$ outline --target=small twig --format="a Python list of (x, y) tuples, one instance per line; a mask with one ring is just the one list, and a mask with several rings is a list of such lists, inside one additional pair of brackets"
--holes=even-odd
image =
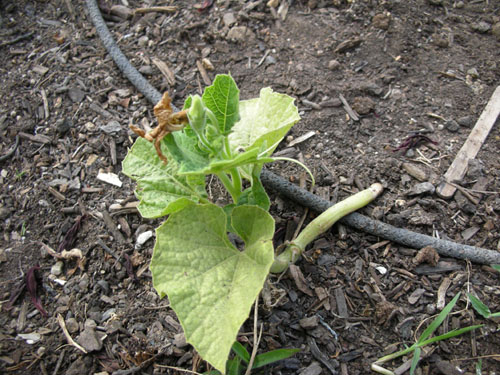
[(9, 41), (7, 41), (0, 43), (0, 48), (4, 46), (10, 45), (29, 38), (35, 33), (33, 31), (25, 34), (23, 34)]
[(262, 334), (262, 326), (259, 334), (257, 334), (258, 316), (258, 303), (259, 297), (258, 295), (254, 305), (254, 328), (253, 332), (254, 336), (254, 343), (250, 360), (248, 364), (248, 366), (246, 370), (245, 375), (250, 375), (257, 352), (260, 341)]
[(195, 371), (184, 369), (177, 367), (173, 366), (165, 365), (154, 364), (153, 366), (159, 368), (163, 368), (170, 369), (176, 371), (185, 372), (190, 374), (199, 375), (204, 375)]
[(61, 365), (64, 358), (65, 353), (65, 349), (63, 349), (60, 354), (58, 360), (54, 369), (52, 373), (52, 375), (57, 375), (57, 373), (59, 370)]
[(102, 240), (103, 239), (98, 238), (97, 241), (98, 244), (109, 254), (114, 257), (117, 261), (121, 261), (121, 260), (120, 256), (119, 256), (106, 245)]
[(169, 13), (176, 12), (179, 8), (175, 6), (155, 6), (157, 7), (139, 8), (135, 9), (134, 12), (136, 14), (143, 14), (155, 12), (162, 12)]
[(20, 139), (19, 135), (16, 135), (15, 143), (12, 149), (6, 154), (2, 156), (0, 156), (0, 162), (4, 161), (8, 159), (13, 155), (14, 155), (15, 151), (16, 151), (19, 144), (19, 139)]
[(70, 335), (67, 329), (65, 324), (64, 319), (61, 314), (57, 314), (57, 320), (69, 344), (75, 347), (81, 351), (86, 354), (88, 353), (85, 348), (84, 348), (74, 341)]

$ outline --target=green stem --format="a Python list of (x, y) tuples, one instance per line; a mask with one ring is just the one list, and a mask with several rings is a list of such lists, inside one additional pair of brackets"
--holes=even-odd
[(239, 197), (242, 190), (242, 181), (241, 176), (237, 167), (230, 169), (230, 172), (232, 180), (232, 184), (236, 192), (237, 190), (238, 192), (238, 197)]
[[(217, 176), (223, 184), (227, 191), (228, 191), (232, 198), (234, 203), (236, 203), (241, 193), (241, 187), (240, 189), (236, 189), (231, 180), (226, 173), (222, 172), (220, 172), (216, 174)], [(240, 182), (241, 184), (241, 179)]]
[(283, 252), (276, 257), (270, 271), (273, 273), (279, 273), (285, 271), (287, 267), (298, 259), (309, 243), (313, 241), (319, 236), (329, 230), (333, 224), (341, 218), (367, 205), (372, 201), (382, 192), (383, 188), (381, 184), (375, 183), (368, 188), (334, 205), (324, 212), (305, 227), (304, 229), (291, 244), (287, 246)]

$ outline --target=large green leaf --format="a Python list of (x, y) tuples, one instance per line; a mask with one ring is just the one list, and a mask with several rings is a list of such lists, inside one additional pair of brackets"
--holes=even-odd
[(276, 93), (270, 88), (263, 88), (260, 92), (260, 97), (251, 100), (241, 101), (239, 105), (240, 121), (233, 126), (232, 132), (229, 136), (230, 147), (235, 150), (248, 150), (256, 148), (259, 149), (265, 144), (267, 149), (266, 156), (271, 155), (274, 150), (292, 126), (300, 120), (297, 107), (294, 104), (294, 98), (288, 96), (283, 94)]
[(178, 175), (178, 165), (164, 147), (162, 150), (170, 160), (165, 165), (158, 157), (154, 148), (153, 144), (142, 138), (138, 138), (133, 146), (128, 153), (122, 164), (122, 169), (123, 173), (137, 181), (137, 187), (136, 194), (140, 200), (139, 211), (142, 216), (148, 218), (154, 218), (163, 216), (175, 211), (183, 208), (191, 201), (198, 202), (200, 197), (206, 197), (204, 175), (196, 175), (184, 176)]
[(245, 250), (240, 250), (234, 247), (227, 237), (226, 216), (223, 209), (213, 204), (192, 204), (170, 215), (167, 221), (157, 229), (157, 239), (151, 264), (154, 286), (161, 297), (168, 295), (172, 307), (176, 313), (184, 330), (187, 341), (194, 346), (201, 356), (221, 372), (225, 371), (225, 364), (240, 327), (248, 317), (252, 305), (263, 286), (273, 260), (272, 238), (274, 231), (274, 220), (267, 212), (257, 206), (238, 206), (231, 211), (230, 216), (233, 229), (245, 241)]
[(217, 119), (219, 128), (222, 134), (228, 134), (233, 126), (239, 119), (238, 107), (239, 103), (239, 90), (233, 78), (229, 75), (217, 75), (212, 85), (205, 89), (202, 98), (206, 106), (213, 112)]

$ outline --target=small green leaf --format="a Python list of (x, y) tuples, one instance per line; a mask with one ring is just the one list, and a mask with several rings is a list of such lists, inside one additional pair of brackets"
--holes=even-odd
[(252, 205), (256, 205), (268, 211), (270, 207), (270, 201), (266, 191), (263, 186), (260, 180), (260, 166), (254, 166), (252, 176), (251, 186), (243, 191), (237, 203), (239, 205), (247, 204)]
[(240, 375), (242, 368), (241, 363), (241, 359), (239, 358), (235, 358), (227, 361), (226, 366), (226, 374), (229, 375)]
[(423, 347), (432, 343), (448, 339), (454, 337), (455, 337), (478, 328), (482, 327), (482, 325), (473, 325), (475, 326), (471, 326), (463, 328), (450, 331), (445, 334), (438, 336), (436, 336), (418, 343), (418, 347)]
[(421, 349), (418, 347), (417, 347), (414, 352), (410, 369), (410, 375), (413, 375), (420, 359), (421, 353)]
[(417, 344), (420, 344), (433, 334), (435, 330), (439, 327), (451, 311), (460, 297), (460, 293), (458, 293), (443, 309), (433, 322), (429, 325), (418, 339)]
[(159, 159), (154, 148), (153, 144), (142, 138), (138, 138), (128, 153), (122, 164), (123, 173), (137, 181), (137, 187), (136, 194), (140, 201), (138, 208), (142, 216), (148, 218), (154, 218), (163, 216), (181, 209), (187, 205), (192, 201), (197, 202), (202, 198), (206, 198), (204, 175), (198, 175), (182, 176), (178, 175), (178, 169), (179, 165), (173, 159), (166, 149), (161, 150), (166, 154), (169, 161), (166, 165)]
[(468, 292), (468, 296), (473, 307), (477, 312), (485, 318), (489, 318), (491, 316), (491, 312), (489, 308), (484, 304), (476, 297)]
[(168, 295), (171, 305), (184, 329), (186, 338), (204, 359), (217, 369), (223, 371), (230, 351), (240, 327), (248, 317), (251, 307), (262, 288), (274, 258), (272, 239), (274, 232), (274, 220), (267, 212), (256, 206), (240, 206), (233, 208), (230, 214), (232, 225), (235, 231), (245, 242), (245, 248), (242, 252), (233, 246), (227, 236), (226, 215), (223, 209), (213, 204), (192, 204), (170, 215), (166, 222), (157, 229), (157, 239), (150, 267), (153, 275), (153, 285), (161, 297)]
[(300, 349), (279, 349), (260, 354), (256, 356), (253, 364), (252, 369), (256, 369), (275, 362), (288, 358), (300, 351)]
[(229, 134), (233, 126), (239, 119), (239, 113), (238, 109), (239, 103), (239, 90), (233, 78), (229, 75), (217, 75), (212, 85), (206, 88), (202, 97), (204, 103), (214, 114), (217, 119), (219, 128), (222, 134)]
[(496, 271), (500, 272), (500, 265), (496, 264), (497, 265), (492, 265), (490, 266), (496, 270)]
[(246, 349), (240, 342), (236, 341), (235, 341), (232, 347), (232, 349), (238, 357), (242, 359), (247, 365), (250, 359), (250, 355)]
[(276, 93), (270, 88), (265, 88), (260, 91), (260, 97), (255, 99), (248, 100), (240, 102), (239, 111), (241, 119), (232, 127), (232, 132), (229, 136), (230, 145), (232, 150), (250, 150), (256, 148), (260, 150), (263, 144), (267, 145), (266, 150), (262, 156), (270, 156), (291, 127), (300, 120), (297, 107), (294, 104), (294, 98), (288, 96), (283, 94)]

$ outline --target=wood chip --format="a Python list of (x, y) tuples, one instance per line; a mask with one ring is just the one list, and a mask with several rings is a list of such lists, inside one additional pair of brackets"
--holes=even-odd
[(451, 284), (451, 279), (447, 277), (445, 277), (441, 283), (438, 289), (437, 294), (437, 301), (436, 306), (439, 311), (440, 311), (445, 307), (446, 303), (446, 293), (448, 289)]
[(157, 67), (164, 76), (166, 78), (167, 82), (170, 86), (174, 86), (175, 84), (175, 75), (174, 73), (165, 62), (153, 56), (152, 60), (153, 64)]
[(488, 103), (466, 141), (456, 156), (453, 162), (447, 171), (444, 176), (445, 181), (438, 186), (436, 193), (442, 198), (450, 198), (454, 195), (456, 188), (452, 183), (463, 179), (467, 170), (469, 160), (474, 159), (496, 121), (497, 118), (500, 113), (500, 86), (498, 86), (494, 92)]
[(211, 85), (211, 80), (203, 64), (200, 60), (197, 60), (196, 63), (198, 69), (203, 80), (204, 84), (208, 86)]
[(348, 114), (353, 121), (359, 121), (359, 116), (351, 107), (345, 98), (342, 94), (339, 94), (339, 98), (341, 101), (344, 107), (344, 109)]
[(292, 147), (307, 140), (308, 139), (316, 135), (316, 132), (314, 131), (309, 131), (309, 132), (295, 139), (288, 143), (287, 147)]
[(343, 318), (348, 318), (349, 314), (343, 289), (342, 287), (334, 289), (335, 300), (336, 299), (338, 315)]
[(300, 269), (298, 266), (292, 264), (292, 265), (289, 266), (289, 270), (292, 277), (298, 289), (304, 293), (305, 294), (312, 297), (314, 295), (312, 290), (311, 290), (307, 284), (307, 282)]

